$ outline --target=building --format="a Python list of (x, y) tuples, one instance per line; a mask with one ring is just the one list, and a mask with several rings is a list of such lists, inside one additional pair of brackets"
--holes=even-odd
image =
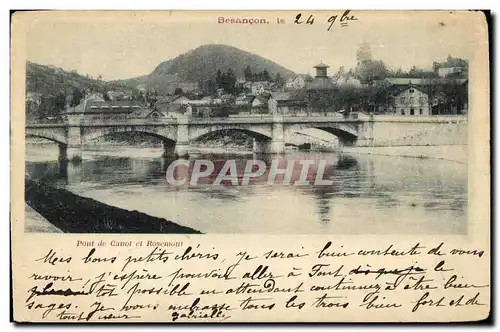
[[(382, 105), (377, 105), (378, 112), (383, 113), (387, 112), (396, 114), (400, 114), (403, 109), (406, 116), (410, 113), (412, 108), (417, 116), (420, 112), (420, 104), (415, 104), (405, 105), (405, 102), (411, 101), (403, 99), (404, 103), (397, 99), (401, 92), (406, 91), (409, 87), (413, 87), (418, 90), (417, 95), (421, 92), (426, 94), (428, 113), (424, 106), (422, 110), (423, 115), (456, 114), (466, 114), (468, 107), (467, 103), (468, 79), (446, 77), (448, 78), (428, 78), (424, 79), (418, 78), (387, 78), (376, 83), (387, 87), (387, 102)], [(450, 96), (443, 92), (443, 90), (455, 90), (454, 103), (450, 103)], [(421, 100), (411, 99), (416, 102)], [(429, 95), (433, 90), (433, 94)], [(406, 96), (411, 97), (416, 98), (414, 96)]]
[(270, 113), (274, 114), (289, 115), (307, 115), (307, 105), (305, 101), (293, 98), (292, 94), (288, 92), (273, 92), (270, 97), (268, 101), (268, 105)]
[(313, 67), (316, 69), (316, 75), (311, 84), (306, 88), (311, 89), (318, 90), (325, 89), (329, 89), (333, 87), (333, 83), (332, 81), (328, 76), (327, 69), (328, 71), (329, 66), (321, 62), (319, 62), (321, 63)]
[(321, 62), (319, 64), (313, 67), (316, 69), (316, 78), (319, 78), (328, 77), (327, 72), (327, 68), (328, 70), (329, 66)]
[(268, 106), (268, 102), (270, 95), (266, 94), (257, 96), (255, 98), (254, 97), (251, 103), (252, 108), (260, 108), (260, 109), (269, 107)]
[(448, 66), (444, 65), (446, 66), (440, 66), (438, 69), (438, 75), (441, 77), (446, 77), (452, 75), (458, 75), (464, 72), (465, 68), (461, 67), (452, 66)]
[(428, 94), (420, 88), (415, 85), (410, 84), (406, 87), (393, 94), (394, 99), (393, 112), (397, 115), (407, 115), (411, 116), (416, 115), (430, 115), (429, 108), (430, 108)]
[(84, 99), (83, 99), (79, 105), (67, 109), (65, 113), (75, 115), (80, 115), (82, 120), (93, 122), (102, 122), (120, 120), (124, 120), (128, 118), (130, 114), (144, 108), (136, 102), (130, 101), (106, 101), (96, 94), (91, 94)]
[(235, 105), (241, 106), (246, 105), (248, 104), (246, 100), (246, 95), (242, 94), (244, 95), (240, 95), (236, 97), (235, 101)]
[(179, 104), (183, 105), (188, 104), (191, 100), (186, 96), (180, 95), (176, 95), (178, 96), (174, 96), (173, 101), (172, 99), (171, 104)]
[(449, 55), (446, 61), (439, 64), (438, 63), (437, 72), (440, 77), (446, 77), (451, 76), (459, 78), (466, 78), (468, 74), (467, 75), (468, 69), (468, 63), (466, 60), (458, 58), (453, 58)]
[(42, 93), (36, 92), (27, 92), (26, 95), (26, 102), (31, 102), (37, 105), (38, 107), (41, 103), (42, 95)]
[(294, 80), (293, 84), (295, 89), (300, 89), (305, 88), (309, 85), (314, 81), (314, 79), (311, 75), (307, 74), (299, 74)]
[(128, 100), (132, 100), (132, 96), (129, 95), (122, 91), (107, 91), (106, 94), (109, 99), (109, 100), (114, 101)]
[(261, 81), (257, 82), (253, 82), (253, 83), (251, 87), (251, 91), (253, 95), (259, 95), (270, 91), (271, 90), (271, 86), (269, 82), (267, 81)]
[(295, 77), (296, 78), (289, 78), (285, 84), (285, 88), (290, 89), (301, 89), (307, 87), (314, 80), (312, 76), (308, 74), (300, 74)]
[(246, 81), (247, 80), (243, 77), (239, 77), (239, 79), (238, 77), (235, 83), (235, 86), (239, 88), (244, 88)]
[(200, 90), (199, 83), (197, 82), (180, 82), (182, 83), (178, 83), (177, 86), (179, 88), (184, 92), (190, 92), (198, 90)]

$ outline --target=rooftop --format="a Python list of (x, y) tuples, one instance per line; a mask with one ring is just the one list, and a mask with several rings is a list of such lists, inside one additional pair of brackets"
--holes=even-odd
[(329, 68), (329, 66), (321, 62), (317, 65), (315, 66), (313, 67), (315, 68)]

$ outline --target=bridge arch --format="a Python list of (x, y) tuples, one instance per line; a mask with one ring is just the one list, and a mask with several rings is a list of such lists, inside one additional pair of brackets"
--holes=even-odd
[(245, 135), (255, 139), (257, 141), (262, 142), (267, 141), (272, 139), (269, 133), (261, 130), (256, 129), (236, 128), (206, 127), (208, 128), (200, 128), (197, 130), (190, 132), (190, 141), (197, 141), (201, 139), (210, 135), (223, 132), (239, 132), (245, 134)]
[(358, 134), (357, 133), (353, 133), (344, 129), (345, 128), (331, 127), (314, 127), (314, 129), (318, 129), (329, 133), (337, 137), (338, 138), (340, 143), (344, 145), (351, 145), (355, 143), (358, 138)]
[(359, 134), (356, 124), (334, 123), (330, 123), (315, 123), (299, 124), (293, 125), (287, 128), (287, 130), (289, 138), (291, 134), (296, 133), (303, 131), (307, 129), (314, 129), (323, 131), (333, 135), (337, 137), (342, 145), (352, 145), (358, 140)]
[(55, 143), (60, 144), (66, 145), (67, 143), (67, 139), (65, 135), (63, 135), (56, 133), (47, 132), (39, 133), (35, 133), (27, 131), (26, 130), (25, 136), (27, 137), (40, 138), (48, 140)]
[(171, 133), (167, 131), (159, 129), (152, 128), (122, 127), (116, 126), (118, 127), (105, 127), (97, 129), (90, 130), (85, 132), (82, 137), (83, 142), (87, 143), (97, 138), (105, 136), (111, 136), (115, 134), (121, 133), (125, 133), (138, 134), (146, 136), (154, 137), (166, 143), (174, 145), (176, 141), (176, 137)]

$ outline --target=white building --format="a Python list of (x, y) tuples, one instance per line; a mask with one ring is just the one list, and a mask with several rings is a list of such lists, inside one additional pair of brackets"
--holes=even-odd
[(295, 77), (296, 78), (291, 79), (291, 78), (287, 80), (286, 84), (285, 82), (285, 87), (289, 89), (301, 89), (305, 87), (314, 80), (312, 76), (308, 74), (300, 74)]

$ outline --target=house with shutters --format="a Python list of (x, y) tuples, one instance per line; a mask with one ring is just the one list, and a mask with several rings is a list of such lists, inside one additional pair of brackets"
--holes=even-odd
[(427, 93), (421, 88), (415, 85), (411, 84), (394, 92), (393, 95), (394, 100), (393, 107), (393, 112), (397, 115), (407, 115), (411, 116), (418, 115), (430, 115), (429, 106), (429, 98)]

